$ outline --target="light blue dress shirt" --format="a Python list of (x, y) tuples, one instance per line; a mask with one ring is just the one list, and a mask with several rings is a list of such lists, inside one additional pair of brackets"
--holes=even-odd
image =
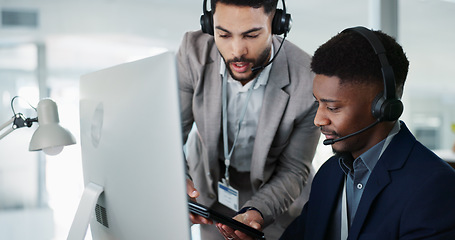
[[(341, 168), (346, 175), (346, 191), (348, 219), (348, 227), (352, 224), (365, 187), (367, 187), (368, 180), (375, 166), (392, 139), (400, 130), (400, 122), (397, 120), (394, 126), (388, 135), (387, 138), (378, 143), (354, 160), (350, 159), (341, 158), (339, 163)], [(341, 193), (338, 199), (338, 203), (332, 224), (332, 230), (329, 234), (329, 239), (338, 240), (340, 239), (341, 225), (341, 212), (342, 198)]]

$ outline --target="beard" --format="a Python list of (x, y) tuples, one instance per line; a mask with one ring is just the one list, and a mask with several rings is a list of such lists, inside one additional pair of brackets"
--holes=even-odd
[(235, 76), (231, 68), (230, 69), (230, 64), (234, 62), (245, 62), (252, 63), (253, 67), (265, 65), (268, 60), (270, 52), (271, 52), (271, 46), (269, 46), (261, 53), (257, 59), (243, 58), (245, 57), (238, 58), (234, 58), (226, 61), (223, 56), (223, 58), (225, 61), (226, 67), (231, 77), (235, 80), (242, 82), (249, 81), (255, 78), (261, 71), (258, 71), (252, 72), (247, 76), (242, 78)]

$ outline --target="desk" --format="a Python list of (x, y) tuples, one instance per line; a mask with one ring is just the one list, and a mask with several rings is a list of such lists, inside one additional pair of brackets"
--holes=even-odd
[(434, 150), (434, 153), (444, 160), (450, 165), (455, 168), (455, 153), (450, 149), (440, 149), (438, 150)]

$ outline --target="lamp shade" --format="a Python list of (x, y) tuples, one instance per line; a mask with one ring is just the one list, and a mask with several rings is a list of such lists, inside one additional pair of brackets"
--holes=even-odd
[(53, 100), (47, 98), (41, 100), (38, 104), (37, 110), (38, 114), (38, 122), (39, 126), (34, 133), (30, 142), (29, 149), (31, 151), (35, 151), (42, 150), (46, 153), (50, 155), (54, 155), (60, 153), (64, 146), (74, 144), (76, 143), (74, 136), (66, 129), (62, 127), (59, 123), (59, 119), (57, 105)]

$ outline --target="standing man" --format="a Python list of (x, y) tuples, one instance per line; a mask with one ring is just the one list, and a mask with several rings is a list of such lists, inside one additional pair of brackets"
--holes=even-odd
[(326, 137), (324, 144), (331, 144), (336, 155), (331, 158), (320, 168), (313, 181), (310, 197), (301, 214), (288, 228), (282, 236), (282, 240), (305, 239), (311, 240), (326, 239), (331, 240), (350, 239), (378, 240), (391, 239), (419, 239), (446, 240), (455, 239), (455, 170), (415, 139), (404, 123), (398, 120), (403, 110), (403, 106), (400, 100), (408, 70), (409, 63), (401, 46), (391, 37), (379, 31), (371, 31), (361, 26), (344, 30), (316, 50), (311, 66), (316, 75), (313, 85), (313, 94), (319, 106), (314, 122)]
[[(287, 34), (290, 27), (290, 15), (286, 13), (283, 0), (283, 9), (277, 9), (277, 0), (211, 0), (211, 11), (207, 11), (204, 0), (204, 14), (201, 18), (202, 31), (189, 32), (185, 34), (178, 55), (178, 72), (182, 114), (183, 137), (187, 148), (187, 160), (189, 169), (188, 194), (199, 202), (265, 232), (267, 239), (277, 239), (285, 228), (299, 213), (307, 197), (303, 190), (311, 176), (312, 162), (320, 134), (313, 122), (317, 108), (312, 95), (312, 80), (314, 76), (310, 70), (311, 57), (296, 46), (274, 35)], [(223, 235), (206, 219), (191, 215), (192, 223), (201, 223), (201, 234), (203, 239), (217, 239), (227, 237), (222, 226), (218, 226)]]

